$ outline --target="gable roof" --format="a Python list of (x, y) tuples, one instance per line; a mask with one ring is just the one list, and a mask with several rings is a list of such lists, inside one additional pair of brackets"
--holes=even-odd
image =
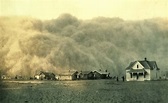
[(77, 74), (88, 74), (93, 72), (91, 71), (82, 71)]
[(133, 66), (138, 62), (145, 68), (143, 69), (149, 69), (153, 70), (154, 69), (159, 70), (158, 66), (157, 65), (156, 61), (152, 61), (144, 60), (143, 61), (135, 61), (130, 63), (130, 65), (125, 69), (127, 70), (132, 69)]
[(131, 69), (135, 64), (136, 63), (138, 62), (136, 61), (132, 62), (130, 64), (126, 69), (127, 70)]
[(151, 68), (151, 69), (155, 69), (155, 67), (158, 71), (159, 69), (157, 65), (156, 61), (151, 61), (148, 63)]
[(40, 75), (44, 74), (46, 76), (55, 76), (55, 74), (54, 73), (46, 72), (41, 71), (39, 74)]
[(149, 64), (149, 62), (145, 61), (139, 61), (140, 64), (146, 69), (150, 69), (151, 68)]
[(102, 75), (103, 74), (107, 74), (105, 75), (111, 74), (109, 72), (101, 71), (93, 71), (96, 72)]
[(67, 71), (69, 72), (65, 72), (58, 75), (63, 76), (71, 76), (75, 74), (75, 73), (79, 73), (76, 71)]

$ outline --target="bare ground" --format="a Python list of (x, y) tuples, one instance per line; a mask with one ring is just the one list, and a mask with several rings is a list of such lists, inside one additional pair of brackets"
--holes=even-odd
[(134, 82), (117, 82), (113, 80), (82, 80), (80, 81), (4, 81), (0, 83), (0, 103), (167, 103), (168, 99), (168, 81), (156, 81)]

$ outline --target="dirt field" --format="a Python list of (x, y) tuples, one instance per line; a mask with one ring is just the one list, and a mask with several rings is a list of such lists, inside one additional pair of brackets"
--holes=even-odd
[(5, 81), (1, 82), (0, 87), (0, 103), (167, 103), (168, 99), (168, 81), (157, 81), (135, 82), (118, 82), (111, 80), (84, 80), (80, 81)]

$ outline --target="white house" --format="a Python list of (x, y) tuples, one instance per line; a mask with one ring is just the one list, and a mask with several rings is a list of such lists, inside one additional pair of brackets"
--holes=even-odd
[(37, 74), (33, 77), (38, 80), (40, 79), (40, 76), (41, 75)]
[(79, 72), (75, 71), (70, 71), (66, 72), (60, 74), (59, 73), (58, 80), (73, 80), (77, 79), (77, 73)]
[(155, 80), (159, 79), (160, 75), (159, 70), (160, 70), (157, 65), (156, 61), (148, 61), (145, 57), (145, 60), (139, 61), (135, 61), (130, 63), (130, 64), (126, 69), (126, 81), (140, 81), (151, 80)]
[(55, 79), (55, 74), (53, 73), (40, 71), (40, 73), (35, 75), (34, 78), (38, 80), (55, 80), (56, 78)]

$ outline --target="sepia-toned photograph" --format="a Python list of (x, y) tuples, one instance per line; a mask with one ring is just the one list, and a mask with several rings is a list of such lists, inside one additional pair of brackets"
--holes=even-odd
[(0, 103), (168, 103), (168, 0), (0, 0)]

